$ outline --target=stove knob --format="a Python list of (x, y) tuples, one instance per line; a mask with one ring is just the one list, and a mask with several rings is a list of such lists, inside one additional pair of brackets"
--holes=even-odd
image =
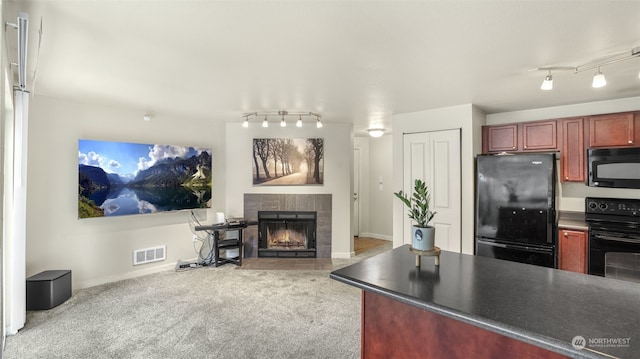
[(600, 203), (599, 206), (600, 209), (605, 210), (607, 209), (608, 205), (605, 203)]
[(597, 207), (597, 203), (593, 202), (589, 202), (589, 204), (588, 205), (590, 209), (596, 209)]

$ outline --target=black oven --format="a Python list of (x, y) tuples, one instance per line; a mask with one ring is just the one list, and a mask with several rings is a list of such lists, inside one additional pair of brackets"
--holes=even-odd
[(640, 147), (632, 148), (591, 149), (587, 150), (588, 174), (588, 185), (594, 187), (631, 188), (640, 189)]
[(589, 258), (588, 262), (589, 274), (603, 276), (632, 281), (640, 281), (640, 200), (633, 199), (597, 198), (587, 197), (586, 201), (585, 216), (589, 229)]

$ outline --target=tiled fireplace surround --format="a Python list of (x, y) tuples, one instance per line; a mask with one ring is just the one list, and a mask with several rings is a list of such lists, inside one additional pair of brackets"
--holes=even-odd
[[(244, 194), (244, 195), (244, 218), (250, 221), (257, 221), (258, 211), (317, 211), (317, 217), (316, 242), (317, 250), (317, 258), (331, 258), (331, 240), (332, 194)], [(257, 257), (258, 249), (258, 226), (248, 226), (244, 233), (244, 255), (246, 258)]]

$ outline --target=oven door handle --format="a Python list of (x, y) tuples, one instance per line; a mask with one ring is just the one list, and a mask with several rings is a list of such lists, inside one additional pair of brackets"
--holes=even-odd
[(640, 243), (640, 239), (636, 240), (617, 237), (608, 236), (599, 234), (593, 234), (593, 236), (597, 239), (605, 240), (610, 241), (623, 242), (627, 243), (638, 244)]

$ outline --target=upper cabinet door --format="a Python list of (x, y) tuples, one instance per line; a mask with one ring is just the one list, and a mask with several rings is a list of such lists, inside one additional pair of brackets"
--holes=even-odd
[(510, 152), (518, 150), (518, 128), (517, 124), (508, 124), (510, 125), (488, 126), (483, 127), (485, 141), (482, 142), (487, 146), (484, 150), (485, 153), (492, 152)]
[(523, 150), (557, 150), (557, 120), (552, 120), (550, 121), (536, 122), (526, 123), (522, 123), (523, 139)]
[(562, 147), (560, 152), (561, 156), (561, 180), (564, 182), (585, 182), (585, 169), (584, 122), (584, 118), (574, 118), (572, 119), (564, 119), (561, 121), (562, 125)]
[(589, 147), (605, 147), (628, 146), (634, 146), (635, 139), (634, 139), (636, 130), (634, 124), (634, 113), (620, 113), (595, 116), (589, 117)]

